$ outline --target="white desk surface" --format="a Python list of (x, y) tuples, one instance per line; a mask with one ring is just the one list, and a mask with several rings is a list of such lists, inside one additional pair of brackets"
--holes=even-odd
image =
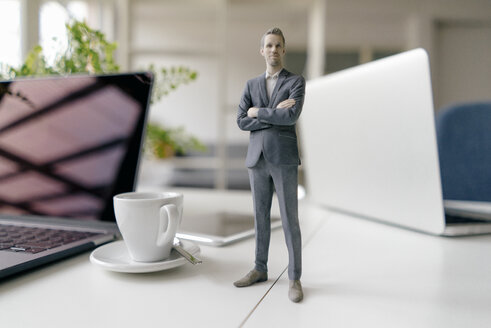
[[(179, 327), (275, 327), (481, 327), (491, 326), (491, 235), (459, 238), (436, 237), (324, 211), (301, 202), (300, 217), (304, 245), (303, 256), (303, 283), (305, 295), (303, 303), (295, 304), (288, 300), (287, 255), (282, 229), (273, 231), (270, 250), (269, 281), (246, 288), (235, 288), (232, 283), (253, 268), (254, 242), (253, 238), (225, 247), (201, 246), (202, 265), (196, 266), (189, 264), (171, 270), (145, 274), (129, 274), (109, 272), (89, 263), (89, 252), (0, 283), (0, 327), (150, 327), (154, 326)], [(248, 192), (184, 190), (186, 211), (204, 210), (218, 207), (240, 211), (251, 211), (252, 201)]]

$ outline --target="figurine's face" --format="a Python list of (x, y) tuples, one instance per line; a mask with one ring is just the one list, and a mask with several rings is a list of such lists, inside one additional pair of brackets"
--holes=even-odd
[(265, 37), (263, 46), (260, 50), (261, 55), (265, 58), (267, 65), (274, 67), (278, 67), (278, 66), (282, 67), (282, 61), (285, 54), (285, 50), (282, 38), (278, 35), (273, 34), (269, 34)]

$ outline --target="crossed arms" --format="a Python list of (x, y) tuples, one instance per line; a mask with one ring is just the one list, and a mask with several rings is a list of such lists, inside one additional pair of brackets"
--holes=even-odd
[(289, 98), (282, 101), (274, 108), (260, 108), (253, 106), (248, 83), (246, 86), (239, 107), (237, 118), (237, 122), (240, 129), (247, 131), (253, 131), (270, 128), (275, 125), (284, 126), (294, 125), (300, 115), (302, 109), (305, 91), (305, 84), (304, 79), (300, 77), (291, 87), (289, 91)]
[[(295, 104), (295, 99), (287, 99), (279, 103), (276, 109), (287, 109), (293, 107)], [(247, 112), (247, 116), (251, 118), (257, 118), (258, 116), (259, 108), (255, 107), (251, 107)]]

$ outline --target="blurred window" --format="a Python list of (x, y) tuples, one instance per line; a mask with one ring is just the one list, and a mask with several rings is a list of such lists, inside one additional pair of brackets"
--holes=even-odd
[[(361, 56), (359, 51), (355, 50), (330, 50), (325, 53), (325, 63), (324, 74), (328, 74), (361, 64)], [(289, 50), (285, 56), (285, 65), (288, 70), (296, 74), (300, 74), (304, 75), (306, 66), (307, 56), (305, 51)], [(393, 50), (384, 50), (374, 49), (372, 53), (372, 60), (380, 59), (389, 56), (399, 53), (401, 51)]]
[(2, 50), (0, 52), (0, 63), (14, 66), (18, 66), (21, 62), (21, 44), (20, 40), (21, 38), (20, 15), (20, 2), (17, 0), (2, 0), (0, 3), (0, 38), (2, 46)]
[(69, 1), (63, 5), (56, 1), (46, 1), (40, 6), (39, 29), (39, 39), (48, 63), (52, 64), (55, 59), (55, 55), (59, 52), (59, 49), (65, 49), (67, 45), (67, 40), (65, 24), (67, 23), (72, 19), (83, 21), (87, 19), (88, 13), (88, 4), (84, 1)]
[(393, 55), (394, 55), (400, 52), (401, 51), (389, 50), (377, 50), (373, 52), (373, 58), (374, 60), (379, 59)]
[(354, 66), (359, 65), (360, 61), (360, 56), (358, 51), (341, 51), (337, 52), (327, 52), (325, 56), (325, 64), (324, 73), (327, 74), (342, 70)]

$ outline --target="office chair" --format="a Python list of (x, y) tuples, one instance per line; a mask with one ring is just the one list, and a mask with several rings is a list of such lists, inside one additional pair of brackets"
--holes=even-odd
[(479, 201), (491, 201), (491, 102), (487, 103), (470, 103), (454, 105), (441, 110), (436, 114), (436, 126), (443, 194), (444, 199)]

